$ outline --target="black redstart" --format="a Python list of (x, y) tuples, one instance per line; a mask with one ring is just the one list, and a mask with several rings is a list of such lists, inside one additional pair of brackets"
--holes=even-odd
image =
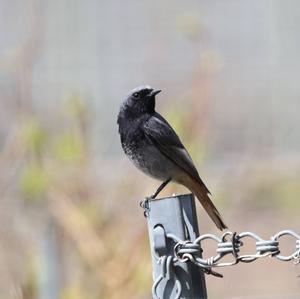
[(148, 175), (163, 182), (151, 197), (154, 199), (159, 193), (170, 181), (174, 181), (187, 187), (191, 192), (195, 194), (204, 208), (216, 225), (221, 230), (227, 228), (220, 214), (212, 202), (209, 196), (210, 192), (201, 179), (196, 169), (190, 156), (175, 132), (165, 119), (155, 111), (155, 97), (161, 90), (154, 90), (149, 86), (142, 86), (133, 89), (125, 99), (121, 105), (118, 117), (119, 132), (120, 134), (122, 147), (125, 153), (130, 159), (136, 167)]

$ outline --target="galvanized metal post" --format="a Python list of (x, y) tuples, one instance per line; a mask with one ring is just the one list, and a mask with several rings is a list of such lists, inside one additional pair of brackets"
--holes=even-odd
[[(174, 256), (174, 248), (175, 242), (171, 239), (166, 237), (167, 234), (172, 233), (182, 240), (195, 240), (199, 233), (193, 194), (189, 194), (147, 201), (147, 217), (152, 259), (154, 285), (152, 290), (153, 298), (166, 299), (206, 299), (207, 297), (204, 274), (200, 269), (190, 262), (184, 263), (177, 261), (173, 267), (172, 261)], [(170, 267), (172, 267), (172, 271), (169, 271)]]

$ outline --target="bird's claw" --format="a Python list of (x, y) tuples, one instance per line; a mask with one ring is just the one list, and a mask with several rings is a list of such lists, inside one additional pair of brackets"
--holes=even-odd
[(140, 206), (144, 211), (144, 216), (147, 217), (148, 217), (150, 209), (149, 206), (149, 201), (153, 200), (152, 196), (148, 197), (147, 196), (144, 200), (140, 201)]

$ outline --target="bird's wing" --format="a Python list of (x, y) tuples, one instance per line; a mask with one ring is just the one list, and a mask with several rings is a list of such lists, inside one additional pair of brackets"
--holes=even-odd
[(144, 125), (144, 130), (146, 137), (150, 139), (157, 147), (162, 153), (184, 170), (191, 176), (203, 185), (208, 193), (210, 193), (209, 191), (199, 176), (198, 172), (195, 167), (191, 158), (187, 151), (184, 147), (179, 138), (175, 132), (172, 128), (162, 116), (156, 113), (155, 115), (151, 116), (148, 120)]

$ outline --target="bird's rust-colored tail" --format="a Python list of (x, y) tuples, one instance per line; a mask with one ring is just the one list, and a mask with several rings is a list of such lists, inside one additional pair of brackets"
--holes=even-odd
[(183, 185), (184, 185), (193, 192), (202, 205), (205, 210), (216, 225), (220, 230), (226, 229), (227, 227), (217, 209), (211, 200), (208, 194), (207, 189), (203, 183), (198, 181), (190, 176), (188, 174), (185, 179)]

